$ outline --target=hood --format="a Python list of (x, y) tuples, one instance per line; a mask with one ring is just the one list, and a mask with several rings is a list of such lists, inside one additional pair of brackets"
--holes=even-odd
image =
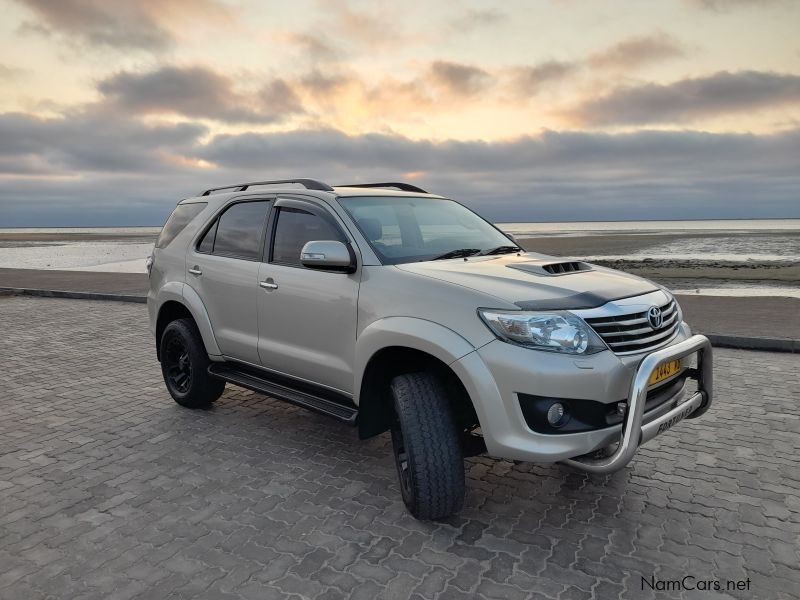
[(525, 310), (563, 310), (596, 308), (612, 300), (641, 295), (661, 289), (653, 283), (638, 277), (573, 259), (530, 253), (507, 255), (464, 258), (401, 264), (396, 266), (404, 271), (441, 280), (501, 298)]

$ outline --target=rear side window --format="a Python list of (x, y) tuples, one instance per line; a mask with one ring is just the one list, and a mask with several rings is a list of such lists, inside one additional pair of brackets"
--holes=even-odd
[(337, 227), (322, 217), (300, 209), (289, 207), (280, 207), (274, 232), (272, 254), (272, 262), (295, 266), (302, 266), (300, 259), (301, 250), (307, 241), (322, 241), (333, 240), (345, 242), (347, 241)]
[(200, 242), (197, 247), (198, 252), (207, 253), (212, 253), (217, 228), (218, 220), (215, 220), (213, 225), (208, 230)]
[(202, 210), (206, 208), (207, 203), (199, 203), (179, 204), (173, 211), (163, 227), (159, 235), (155, 244), (155, 248), (164, 248), (170, 244), (177, 236)]
[(218, 254), (251, 260), (257, 260), (261, 259), (262, 239), (268, 207), (267, 201), (237, 203), (228, 208), (213, 224), (198, 245), (197, 251)]

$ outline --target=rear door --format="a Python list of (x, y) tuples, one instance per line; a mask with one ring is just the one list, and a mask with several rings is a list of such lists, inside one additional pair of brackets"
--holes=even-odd
[(258, 301), (259, 337), (259, 353), (262, 365), (269, 369), (347, 393), (353, 393), (353, 370), (356, 334), (357, 302), (360, 277), (360, 259), (357, 271), (351, 274), (305, 268), (300, 261), (300, 251), (306, 242), (316, 240), (337, 240), (354, 246), (341, 224), (324, 206), (310, 201), (279, 198), (270, 218), (268, 254), (259, 274), (260, 287)]
[(186, 284), (196, 290), (204, 304), (213, 328), (214, 335), (223, 355), (254, 364), (259, 364), (258, 347), (258, 281), (259, 269), (263, 255), (265, 228), (271, 201), (270, 197), (233, 202), (222, 210), (188, 251), (186, 263), (187, 269)]

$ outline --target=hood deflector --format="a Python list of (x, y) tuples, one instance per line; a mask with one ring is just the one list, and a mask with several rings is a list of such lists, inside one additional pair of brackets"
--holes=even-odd
[(659, 290), (654, 286), (640, 288), (631, 294), (631, 287), (610, 288), (601, 292), (583, 292), (560, 298), (523, 301), (514, 302), (521, 310), (572, 310), (597, 308), (611, 301), (637, 296)]

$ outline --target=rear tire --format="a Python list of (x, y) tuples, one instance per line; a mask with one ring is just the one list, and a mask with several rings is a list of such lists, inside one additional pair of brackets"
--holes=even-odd
[(397, 376), (390, 383), (394, 404), (395, 414), (391, 430), (394, 455), (404, 503), (413, 516), (422, 520), (440, 519), (458, 512), (463, 505), (465, 490), (464, 464), (458, 433), (444, 388), (439, 380), (429, 373), (421, 372)]
[(209, 359), (200, 332), (192, 319), (185, 318), (172, 321), (165, 328), (160, 341), (160, 352), (162, 372), (167, 389), (174, 400), (180, 405), (190, 408), (206, 408), (222, 395), (225, 387), (224, 381), (211, 377), (208, 373)]

